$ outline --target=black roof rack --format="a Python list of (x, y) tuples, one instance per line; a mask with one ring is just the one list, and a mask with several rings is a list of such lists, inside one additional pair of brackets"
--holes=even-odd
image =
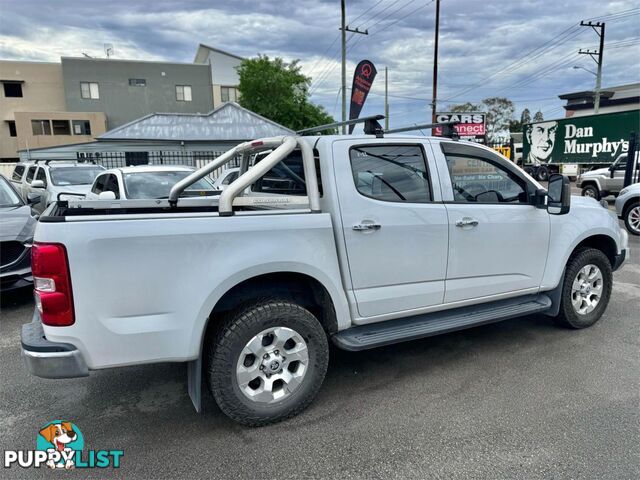
[(372, 134), (382, 138), (384, 131), (378, 120), (385, 119), (384, 115), (375, 115), (351, 120), (332, 123), (309, 128), (297, 131), (297, 134), (302, 135), (321, 132), (343, 126), (347, 126), (364, 123), (364, 130), (365, 134)]
[(376, 115), (340, 122), (336, 122), (309, 128), (297, 131), (297, 134), (302, 135), (321, 132), (343, 126), (347, 126), (364, 123), (364, 134), (374, 135), (378, 138), (382, 138), (385, 133), (397, 133), (439, 127), (443, 130), (441, 136), (450, 138), (455, 140), (460, 137), (454, 127), (461, 122), (444, 122), (438, 123), (420, 124), (392, 129), (385, 131), (380, 124), (379, 120), (385, 119), (384, 115)]
[(450, 138), (456, 140), (459, 138), (458, 132), (455, 130), (455, 126), (461, 122), (442, 122), (438, 123), (420, 124), (392, 129), (384, 131), (387, 133), (396, 133), (419, 130), (438, 127), (442, 127), (442, 132), (441, 136)]
[(43, 163), (48, 166), (50, 162), (57, 162), (78, 163), (88, 163), (95, 164), (95, 161), (93, 159), (85, 158), (80, 159), (76, 158), (71, 158), (67, 159), (35, 159), (34, 162), (36, 164)]

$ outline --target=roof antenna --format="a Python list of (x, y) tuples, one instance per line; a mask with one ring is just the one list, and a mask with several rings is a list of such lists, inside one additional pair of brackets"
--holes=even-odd
[(104, 46), (104, 51), (107, 58), (108, 59), (115, 53), (113, 44), (109, 43), (105, 43)]

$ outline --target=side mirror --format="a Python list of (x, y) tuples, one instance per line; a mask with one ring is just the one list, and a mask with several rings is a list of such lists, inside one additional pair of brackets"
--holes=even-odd
[(43, 181), (41, 180), (33, 180), (31, 183), (31, 187), (33, 188), (44, 189), (45, 187), (45, 185)]
[(116, 198), (115, 193), (111, 191), (104, 191), (99, 193), (98, 198), (100, 200), (115, 200)]
[(555, 174), (550, 176), (548, 184), (547, 205), (547, 209), (550, 214), (561, 215), (568, 213), (570, 209), (571, 190), (570, 189), (570, 181), (568, 177), (560, 174)]
[(40, 203), (42, 197), (39, 193), (31, 192), (27, 194), (27, 202), (29, 205), (33, 205), (39, 203)]

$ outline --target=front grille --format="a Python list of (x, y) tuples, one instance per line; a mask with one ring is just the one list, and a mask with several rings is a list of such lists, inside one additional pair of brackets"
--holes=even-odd
[(23, 253), (25, 249), (24, 245), (20, 242), (16, 241), (7, 241), (3, 242), (0, 242), (0, 268), (10, 264), (14, 263)]

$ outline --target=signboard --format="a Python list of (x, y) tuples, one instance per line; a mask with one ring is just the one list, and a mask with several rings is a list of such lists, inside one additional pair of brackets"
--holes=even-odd
[[(357, 119), (360, 114), (376, 75), (377, 71), (372, 62), (368, 60), (362, 60), (356, 67), (352, 84), (349, 120)], [(352, 133), (356, 125), (349, 125), (349, 133)]]
[[(454, 127), (458, 134), (460, 139), (472, 141), (480, 143), (485, 143), (486, 135), (486, 118), (485, 113), (479, 112), (460, 113), (448, 112), (436, 113), (435, 123), (457, 122), (461, 122)], [(433, 129), (433, 135), (438, 136), (442, 136), (442, 129), (438, 127)]]
[(640, 110), (629, 111), (545, 121), (523, 125), (523, 158), (525, 164), (553, 163), (557, 164), (566, 163), (584, 164), (595, 163), (612, 163), (619, 155), (628, 152), (630, 135), (632, 131), (640, 132)]

